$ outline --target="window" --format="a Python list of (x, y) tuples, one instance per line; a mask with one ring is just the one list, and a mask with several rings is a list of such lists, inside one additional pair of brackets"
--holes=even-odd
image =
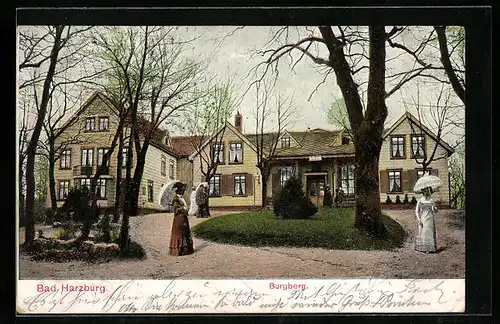
[(93, 164), (93, 149), (82, 149), (81, 161), (81, 165), (84, 166), (92, 166)]
[(229, 159), (230, 157), (230, 163), (241, 163), (243, 162), (242, 151), (242, 143), (231, 143), (230, 146)]
[(224, 145), (222, 144), (214, 144), (213, 147), (214, 163), (224, 163)]
[(153, 202), (153, 181), (149, 180), (148, 181), (148, 185), (147, 194), (148, 202)]
[(122, 167), (125, 167), (127, 162), (128, 152), (128, 147), (123, 147), (122, 150)]
[(286, 136), (281, 138), (281, 148), (286, 148), (290, 147), (290, 137)]
[(106, 179), (98, 179), (96, 185), (96, 194), (98, 198), (106, 198)]
[(209, 195), (212, 196), (219, 196), (221, 195), (220, 188), (220, 175), (213, 175), (209, 182)]
[[(109, 149), (107, 148), (100, 148), (98, 149), (97, 160), (97, 165), (100, 166), (103, 164), (104, 154), (108, 153)], [(109, 156), (106, 165), (109, 165)]]
[(290, 167), (285, 167), (281, 168), (280, 173), (280, 184), (282, 188), (283, 188), (286, 182), (292, 175), (293, 171), (293, 167), (289, 166)]
[(80, 186), (81, 188), (86, 187), (89, 189), (91, 188), (91, 179), (89, 178), (82, 178), (84, 179), (80, 179)]
[(109, 118), (107, 117), (100, 117), (99, 120), (99, 131), (106, 131), (108, 130)]
[(63, 181), (59, 181), (59, 199), (62, 200), (66, 198), (68, 194), (69, 190), (70, 182), (69, 180), (65, 180)]
[(64, 150), (61, 152), (60, 159), (60, 168), (63, 169), (67, 169), (71, 167), (71, 150)]
[(425, 155), (425, 137), (422, 135), (412, 135), (411, 139), (412, 141), (412, 157), (424, 157)]
[(162, 155), (161, 158), (161, 175), (166, 176), (166, 157)]
[(90, 118), (86, 118), (85, 127), (85, 131), (94, 131), (95, 129), (95, 117), (88, 117)]
[(354, 194), (354, 165), (352, 164), (346, 164), (341, 166), (341, 188), (343, 189), (344, 193), (350, 195), (350, 194)]
[(401, 187), (402, 182), (401, 175), (401, 171), (388, 171), (389, 183), (389, 191), (392, 192), (402, 192), (402, 185)]
[(391, 158), (404, 158), (405, 156), (405, 140), (404, 136), (394, 136), (392, 137), (391, 138)]
[(174, 179), (174, 160), (170, 159), (172, 160), (169, 160), (169, 177), (170, 179)]
[(246, 176), (244, 175), (235, 175), (234, 178), (233, 194), (236, 195), (245, 195), (245, 184)]
[(342, 136), (341, 143), (343, 145), (348, 145), (349, 143), (349, 137), (346, 136)]
[(424, 172), (421, 168), (420, 170), (417, 170), (417, 179), (420, 178), (425, 175), (429, 175), (431, 174), (431, 170), (430, 169), (426, 169), (425, 174)]

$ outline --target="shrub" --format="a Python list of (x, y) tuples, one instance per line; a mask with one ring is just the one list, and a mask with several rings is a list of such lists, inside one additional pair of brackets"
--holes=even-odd
[(291, 177), (285, 184), (281, 191), (273, 202), (273, 211), (276, 216), (285, 219), (305, 219), (309, 218), (317, 212), (318, 210), (306, 196), (302, 189), (302, 185), (299, 179), (295, 177)]
[(392, 204), (393, 203), (390, 197), (389, 196), (388, 194), (387, 197), (387, 198), (385, 202), (387, 204)]
[(397, 204), (401, 204), (401, 201), (399, 195), (396, 195), (395, 203)]
[(416, 200), (415, 196), (412, 196), (412, 198), (410, 202), (410, 204), (415, 205), (417, 204), (417, 200)]
[(62, 224), (61, 228), (55, 231), (54, 237), (57, 239), (63, 240), (67, 240), (74, 239), (79, 228), (78, 224), (77, 224), (73, 222), (67, 222), (63, 224)]
[(64, 203), (60, 210), (63, 215), (65, 219), (71, 220), (77, 222), (84, 222), (88, 220), (95, 222), (97, 219), (99, 214), (99, 210), (91, 211), (91, 200), (90, 191), (86, 186), (81, 188), (75, 188), (70, 190)]
[(409, 200), (408, 195), (406, 192), (403, 200), (403, 204), (409, 204)]

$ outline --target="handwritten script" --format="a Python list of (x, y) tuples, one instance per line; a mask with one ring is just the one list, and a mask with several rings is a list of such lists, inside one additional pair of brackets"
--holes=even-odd
[[(364, 279), (326, 280), (296, 279), (294, 284), (280, 284), (278, 280), (187, 280), (138, 280), (94, 281), (90, 283), (106, 287), (105, 291), (70, 291), (61, 288), (70, 285), (85, 285), (91, 281), (52, 281), (18, 280), (17, 308), (20, 313), (126, 313), (130, 314), (151, 313), (305, 313), (318, 312), (325, 313), (348, 312), (463, 312), (465, 307), (465, 279), (416, 279), (412, 280), (400, 279)], [(37, 287), (53, 287), (41, 292)], [(280, 280), (287, 283), (292, 280)], [(276, 286), (280, 289), (270, 289)]]

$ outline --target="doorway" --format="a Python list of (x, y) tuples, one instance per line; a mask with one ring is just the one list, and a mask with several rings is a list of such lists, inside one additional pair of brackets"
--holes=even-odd
[(318, 207), (323, 205), (324, 190), (326, 182), (326, 175), (307, 175), (307, 194), (309, 198), (314, 205)]

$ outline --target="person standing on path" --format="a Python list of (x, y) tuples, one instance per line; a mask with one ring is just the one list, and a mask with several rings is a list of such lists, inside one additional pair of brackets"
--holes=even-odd
[(418, 227), (415, 243), (415, 250), (427, 253), (432, 253), (437, 251), (436, 232), (434, 214), (438, 211), (434, 201), (430, 197), (432, 193), (432, 187), (427, 187), (422, 190), (423, 196), (418, 201), (416, 206), (415, 213), (417, 219)]
[(188, 212), (186, 203), (183, 197), (183, 195), (186, 189), (186, 183), (178, 182), (173, 185), (173, 189), (176, 194), (174, 197), (172, 202), (174, 214), (169, 252), (170, 255), (177, 256), (188, 255), (194, 253), (193, 243), (187, 214)]

